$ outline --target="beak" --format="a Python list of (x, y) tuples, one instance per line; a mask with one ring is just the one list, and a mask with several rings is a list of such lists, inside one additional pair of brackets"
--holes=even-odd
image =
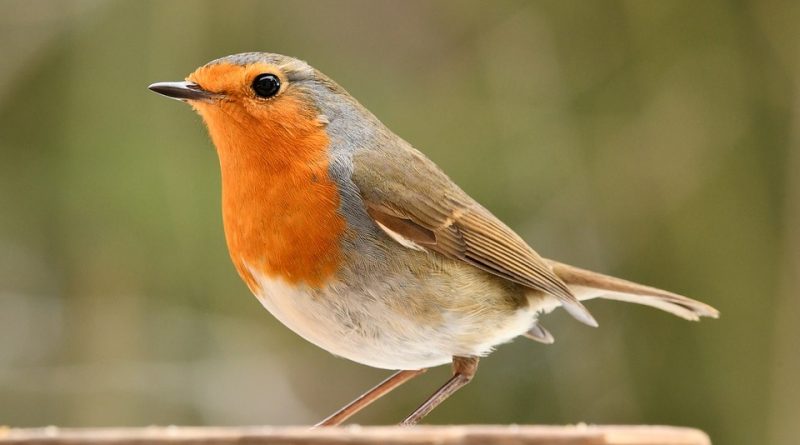
[(153, 91), (164, 96), (178, 100), (185, 101), (191, 100), (204, 101), (208, 102), (214, 99), (220, 98), (222, 95), (203, 90), (199, 85), (189, 82), (159, 82), (150, 85), (148, 88)]

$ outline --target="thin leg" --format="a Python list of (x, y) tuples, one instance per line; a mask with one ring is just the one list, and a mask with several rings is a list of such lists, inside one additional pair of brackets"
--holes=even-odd
[(471, 381), (477, 369), (479, 359), (476, 357), (453, 357), (453, 376), (421, 405), (404, 420), (399, 424), (406, 427), (417, 423), (451, 395)]
[(384, 395), (411, 379), (425, 372), (426, 368), (419, 370), (402, 370), (397, 372), (328, 417), (317, 424), (316, 427), (323, 426), (334, 426), (340, 424)]

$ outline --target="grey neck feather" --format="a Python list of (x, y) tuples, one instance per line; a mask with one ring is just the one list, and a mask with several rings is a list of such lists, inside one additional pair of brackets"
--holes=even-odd
[(383, 234), (366, 212), (360, 192), (352, 180), (353, 168), (353, 156), (357, 151), (374, 149), (384, 146), (394, 136), (379, 120), (336, 84), (325, 78), (320, 82), (308, 82), (317, 106), (327, 125), (327, 130), (330, 140), (329, 150), (330, 156), (329, 173), (339, 187), (340, 199), (340, 211), (357, 236), (345, 237), (342, 242), (346, 244), (361, 244), (356, 250), (354, 246), (348, 246), (342, 251), (370, 251), (361, 258), (370, 258), (374, 261), (381, 261), (382, 252), (371, 243), (365, 241), (365, 237), (382, 237)]

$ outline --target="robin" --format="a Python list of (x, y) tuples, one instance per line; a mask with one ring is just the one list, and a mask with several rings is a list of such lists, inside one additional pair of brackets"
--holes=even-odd
[(554, 337), (538, 322), (541, 315), (561, 307), (583, 324), (598, 326), (581, 301), (597, 297), (648, 305), (690, 320), (719, 316), (713, 307), (680, 295), (574, 267), (541, 257), (516, 233), (456, 185), (431, 160), (395, 134), (335, 82), (300, 59), (269, 53), (244, 53), (217, 59), (197, 69), (183, 82), (165, 82), (149, 85), (154, 92), (189, 103), (202, 116), (218, 153), (221, 170), (223, 222), (229, 254), (240, 276), (265, 308), (290, 329), (312, 343), (336, 355), (369, 366), (398, 371), (317, 425), (337, 425), (401, 384), (435, 366), (452, 362), (453, 376), (401, 423), (414, 424), (474, 377), (479, 361), (497, 346), (521, 335), (549, 345)]

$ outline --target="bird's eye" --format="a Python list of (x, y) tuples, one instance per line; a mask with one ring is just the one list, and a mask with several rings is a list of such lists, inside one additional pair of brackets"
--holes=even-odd
[(257, 95), (263, 98), (269, 98), (275, 96), (278, 92), (280, 88), (280, 80), (275, 74), (260, 74), (254, 78), (251, 87)]

